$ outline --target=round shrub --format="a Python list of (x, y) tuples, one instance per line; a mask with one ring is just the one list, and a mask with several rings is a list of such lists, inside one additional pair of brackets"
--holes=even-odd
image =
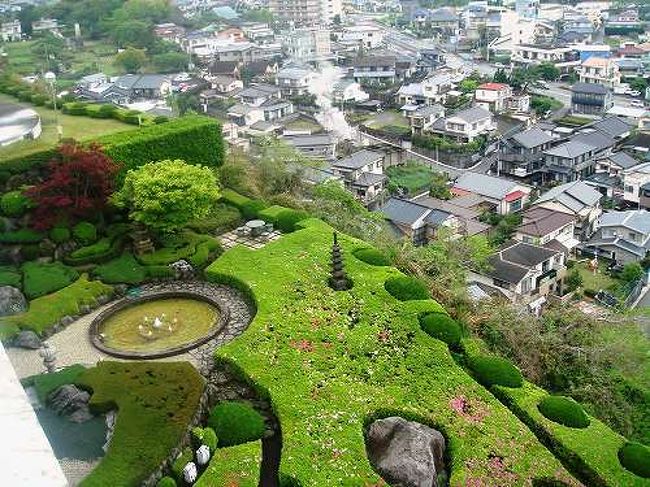
[(405, 276), (396, 276), (390, 278), (386, 281), (384, 286), (387, 292), (400, 301), (417, 300), (429, 299), (429, 292), (425, 284), (421, 281), (417, 279)]
[(240, 205), (240, 210), (245, 219), (250, 220), (258, 217), (258, 213), (266, 207), (263, 201), (257, 200), (251, 200), (245, 202)]
[(156, 487), (176, 487), (177, 485), (176, 481), (171, 477), (167, 476), (166, 476), (164, 477), (163, 477), (157, 482)]
[(23, 215), (31, 206), (31, 201), (19, 190), (15, 190), (3, 194), (0, 200), (0, 208), (4, 215), (11, 217), (18, 217)]
[(635, 442), (628, 442), (618, 452), (619, 461), (624, 468), (637, 475), (644, 478), (650, 478), (650, 448), (642, 444)]
[(209, 427), (205, 427), (203, 431), (202, 443), (206, 445), (210, 448), (210, 453), (214, 452), (217, 448), (218, 442), (218, 438), (214, 430)]
[(457, 322), (447, 315), (440, 313), (430, 313), (423, 316), (420, 321), (421, 328), (432, 337), (442, 341), (451, 346), (457, 346), (460, 344), (461, 336), (461, 329)]
[(279, 230), (285, 233), (289, 233), (296, 230), (296, 224), (301, 221), (305, 219), (309, 216), (306, 212), (292, 209), (288, 209), (282, 211), (277, 214), (276, 220), (276, 224)]
[(546, 396), (538, 405), (539, 412), (548, 419), (562, 425), (574, 428), (586, 428), (591, 423), (582, 406), (572, 399), (564, 396)]
[(70, 240), (71, 236), (71, 233), (69, 229), (64, 227), (55, 227), (50, 230), (49, 235), (50, 239), (54, 242), (58, 244), (64, 243)]
[(376, 249), (372, 248), (362, 248), (354, 251), (353, 254), (356, 258), (368, 264), (376, 266), (386, 266), (390, 265), (390, 262), (386, 256), (381, 252)]
[(227, 401), (219, 404), (212, 409), (208, 420), (208, 424), (214, 431), (218, 439), (218, 443), (220, 447), (232, 446), (259, 439), (263, 436), (265, 429), (264, 421), (261, 415), (247, 403), (232, 401)]
[(79, 222), (73, 229), (73, 233), (74, 239), (83, 245), (89, 245), (93, 243), (97, 240), (97, 231), (96, 227), (92, 223), (86, 222)]
[(471, 358), (468, 364), (479, 382), (485, 386), (498, 385), (515, 388), (523, 386), (523, 378), (520, 371), (512, 364), (509, 361), (499, 357), (487, 356), (479, 356)]

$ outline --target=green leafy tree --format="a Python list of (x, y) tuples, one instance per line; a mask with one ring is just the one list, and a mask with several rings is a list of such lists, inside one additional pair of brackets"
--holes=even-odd
[(173, 233), (179, 231), (190, 221), (206, 217), (219, 198), (218, 181), (213, 171), (205, 167), (190, 165), (181, 160), (166, 160), (155, 163), (150, 163), (128, 172), (121, 190), (114, 194), (113, 200), (118, 207), (127, 208), (131, 219), (157, 232), (164, 233)]
[(480, 83), (479, 81), (475, 79), (470, 77), (465, 79), (460, 82), (459, 86), (460, 90), (464, 93), (468, 93), (476, 91)]
[(583, 279), (581, 275), (577, 269), (573, 269), (566, 278), (565, 283), (569, 292), (571, 292), (575, 290), (583, 284)]
[(58, 67), (59, 63), (63, 58), (63, 54), (65, 49), (65, 41), (48, 32), (40, 36), (32, 48), (33, 54), (37, 57), (38, 61), (42, 63), (44, 70), (57, 72), (59, 71)]
[(643, 94), (645, 94), (645, 91), (648, 86), (648, 82), (643, 78), (637, 77), (639, 78), (634, 78), (629, 84), (631, 89), (635, 91), (639, 91)]
[(535, 70), (538, 77), (545, 80), (549, 81), (553, 81), (557, 80), (560, 76), (561, 72), (554, 64), (550, 63), (541, 63)]
[(132, 19), (122, 22), (116, 22), (111, 31), (111, 37), (117, 46), (121, 48), (128, 47), (143, 48), (147, 48), (152, 44), (154, 39), (152, 34), (151, 25), (146, 22), (139, 20)]
[(166, 52), (168, 53), (157, 54), (152, 57), (152, 61), (155, 66), (157, 71), (161, 73), (172, 73), (186, 70), (188, 65), (188, 55), (178, 52)]
[(508, 77), (504, 69), (500, 69), (495, 72), (495, 73), (493, 77), (493, 81), (497, 83), (503, 83), (507, 84), (509, 81)]
[(430, 195), (433, 197), (445, 200), (451, 199), (451, 193), (449, 188), (447, 179), (444, 174), (436, 173), (433, 178), (430, 189)]
[(631, 283), (636, 281), (641, 278), (644, 272), (642, 267), (639, 263), (633, 262), (625, 265), (620, 275), (621, 280), (627, 283)]
[(128, 73), (137, 73), (147, 63), (147, 57), (144, 50), (137, 49), (130, 47), (115, 55), (114, 64), (123, 68)]

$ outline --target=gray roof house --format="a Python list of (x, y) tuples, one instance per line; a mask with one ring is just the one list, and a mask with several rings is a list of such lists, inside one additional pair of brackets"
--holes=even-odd
[(551, 147), (556, 138), (548, 132), (537, 126), (534, 126), (529, 129), (516, 133), (509, 138), (503, 140), (500, 146), (499, 162), (500, 166), (500, 173), (523, 178), (531, 177), (538, 173), (542, 174), (543, 168), (543, 163), (544, 151)]
[(557, 186), (544, 193), (535, 201), (533, 205), (542, 207), (572, 215), (576, 217), (575, 234), (576, 238), (582, 241), (587, 239), (593, 232), (595, 223), (602, 210), (600, 206), (601, 193), (582, 181), (576, 181)]
[(650, 212), (643, 210), (627, 210), (629, 211), (603, 213), (597, 222), (597, 231), (585, 245), (589, 249), (596, 251), (598, 256), (602, 256), (623, 264), (642, 260), (650, 250)]
[(336, 143), (335, 139), (328, 133), (322, 133), (324, 134), (306, 135), (297, 135), (285, 136), (284, 140), (288, 143), (293, 146), (305, 155), (312, 158), (330, 160), (334, 158)]
[(378, 197), (382, 196), (388, 178), (383, 173), (383, 166), (385, 154), (381, 152), (365, 149), (354, 153), (344, 158), (332, 162), (332, 171), (343, 178), (345, 186), (361, 201), (368, 207), (372, 209), (376, 205)]
[(589, 129), (580, 132), (568, 141), (544, 151), (544, 166), (545, 170), (553, 180), (561, 182), (573, 181), (586, 178), (595, 172), (597, 159), (607, 155), (616, 144), (615, 140), (599, 130)]
[(478, 195), (489, 204), (494, 206), (498, 214), (505, 214), (520, 211), (527, 200), (532, 188), (513, 181), (478, 173), (465, 172), (456, 181), (451, 189), (452, 193), (458, 196), (464, 196), (469, 194)]
[(432, 209), (416, 202), (394, 197), (391, 197), (378, 211), (382, 213), (397, 235), (407, 237), (416, 245), (425, 245), (430, 239), (434, 237), (437, 229), (441, 226), (449, 227), (453, 230), (457, 229), (458, 222), (456, 218), (450, 213), (440, 210)]
[(611, 91), (603, 85), (595, 83), (586, 83), (580, 82), (574, 84), (571, 88), (571, 106), (574, 113), (593, 115), (601, 115), (609, 110), (613, 105), (613, 95)]

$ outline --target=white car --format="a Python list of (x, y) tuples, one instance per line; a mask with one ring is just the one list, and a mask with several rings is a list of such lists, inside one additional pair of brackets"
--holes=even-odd
[(641, 92), (639, 91), (633, 90), (629, 90), (631, 91), (627, 91), (626, 94), (633, 97), (637, 97), (641, 95)]
[(636, 108), (645, 108), (645, 105), (643, 101), (635, 100), (634, 100), (630, 102), (630, 106)]

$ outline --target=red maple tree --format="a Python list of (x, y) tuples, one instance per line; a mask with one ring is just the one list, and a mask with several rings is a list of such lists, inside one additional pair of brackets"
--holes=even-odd
[(36, 204), (32, 221), (34, 228), (44, 230), (61, 223), (72, 224), (80, 220), (94, 216), (105, 209), (108, 198), (113, 192), (119, 166), (103, 152), (100, 146), (96, 144), (85, 146), (74, 143), (62, 145), (56, 158), (49, 163), (49, 175), (43, 182), (29, 189), (24, 193)]

